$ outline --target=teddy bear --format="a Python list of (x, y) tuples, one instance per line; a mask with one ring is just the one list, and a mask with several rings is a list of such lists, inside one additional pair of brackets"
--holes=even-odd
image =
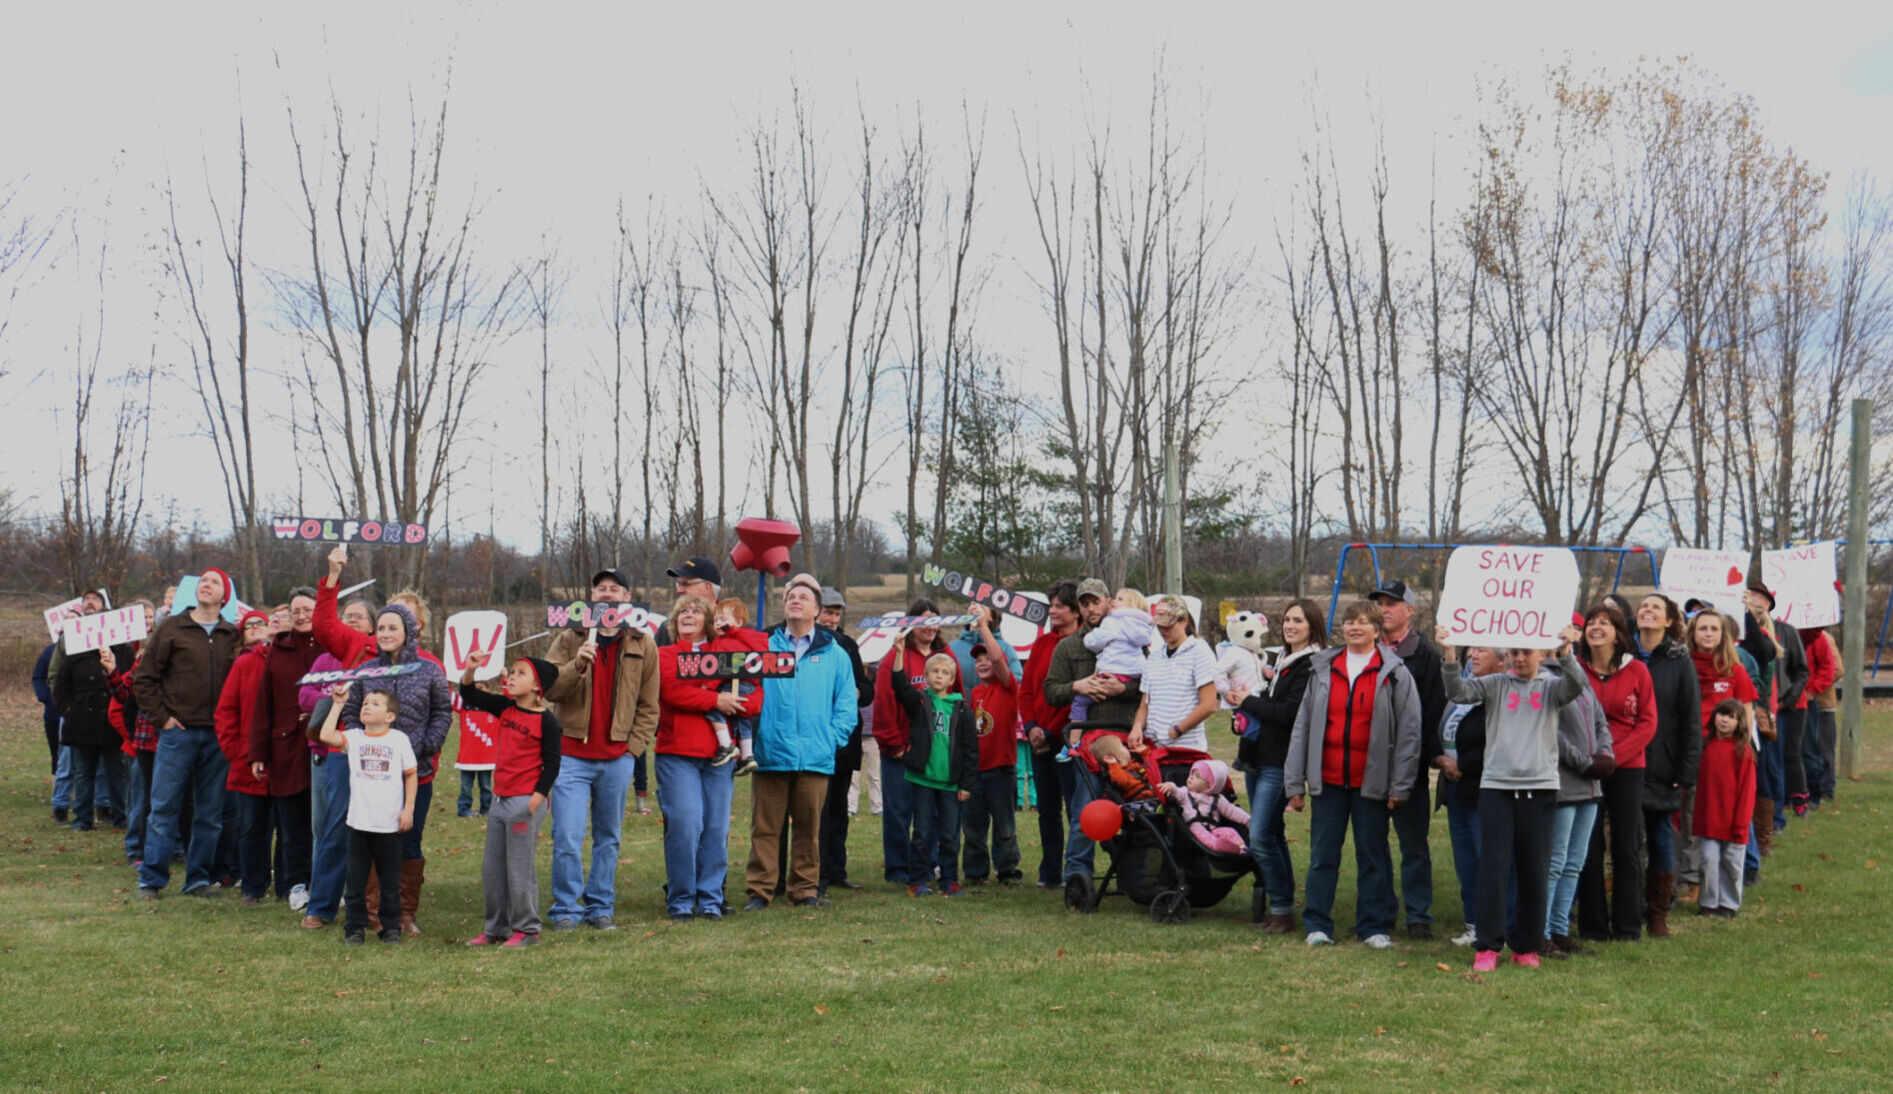
[(1252, 720), (1229, 700), (1228, 693), (1233, 687), (1251, 695), (1260, 690), (1264, 679), (1264, 670), (1260, 655), (1269, 627), (1268, 617), (1261, 612), (1239, 611), (1230, 616), (1225, 623), (1226, 638), (1218, 644), (1215, 684), (1224, 708), (1232, 710), (1232, 730), (1240, 736), (1246, 733)]

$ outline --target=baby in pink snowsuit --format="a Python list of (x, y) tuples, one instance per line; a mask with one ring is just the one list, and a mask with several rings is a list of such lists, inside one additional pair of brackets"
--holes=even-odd
[[(1192, 764), (1184, 788), (1167, 782), (1158, 789), (1176, 805), (1190, 835), (1201, 846), (1213, 852), (1235, 854), (1247, 853), (1246, 835), (1250, 818), (1246, 812), (1221, 795), (1228, 782), (1229, 768), (1220, 760), (1197, 760)], [(1240, 826), (1240, 830), (1215, 822), (1219, 819)]]

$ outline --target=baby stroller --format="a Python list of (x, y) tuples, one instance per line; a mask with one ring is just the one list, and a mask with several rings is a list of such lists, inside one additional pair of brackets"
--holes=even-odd
[[(1094, 912), (1103, 898), (1116, 892), (1149, 909), (1150, 918), (1157, 924), (1187, 924), (1193, 909), (1216, 906), (1245, 876), (1259, 881), (1259, 870), (1250, 854), (1217, 853), (1201, 846), (1187, 831), (1173, 806), (1159, 800), (1127, 801), (1102, 773), (1088, 746), (1101, 734), (1127, 738), (1130, 727), (1120, 722), (1085, 721), (1069, 723), (1069, 728), (1082, 730), (1080, 744), (1072, 749), (1071, 760), (1092, 801), (1110, 801), (1119, 807), (1123, 820), (1117, 834), (1099, 844), (1111, 863), (1099, 881), (1077, 874), (1067, 881), (1064, 897), (1065, 907), (1083, 913)], [(1205, 752), (1153, 746), (1145, 759), (1156, 781), (1183, 785), (1193, 762), (1210, 758)], [(1266, 901), (1261, 884), (1254, 884), (1249, 922), (1260, 923), (1266, 915)]]

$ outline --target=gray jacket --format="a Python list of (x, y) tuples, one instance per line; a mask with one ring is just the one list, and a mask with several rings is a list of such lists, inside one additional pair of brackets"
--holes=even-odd
[[(1559, 759), (1559, 785), (1557, 801), (1561, 805), (1587, 802), (1601, 797), (1601, 783), (1585, 775), (1597, 754), (1614, 756), (1612, 739), (1603, 705), (1590, 686), (1587, 674), (1579, 672), (1584, 687), (1578, 698), (1560, 709), (1557, 735)], [(1547, 664), (1540, 673), (1562, 676), (1562, 670), (1558, 664)]]
[(1777, 621), (1775, 625), (1776, 638), (1783, 652), (1774, 662), (1776, 681), (1775, 695), (1778, 709), (1794, 709), (1801, 701), (1810, 678), (1810, 669), (1806, 658), (1805, 647), (1795, 627)]
[[(1381, 666), (1378, 672), (1361, 794), (1371, 800), (1410, 799), (1415, 786), (1421, 748), (1421, 704), (1414, 677), (1389, 645), (1378, 643)], [(1334, 662), (1346, 652), (1341, 646), (1312, 654), (1307, 686), (1295, 720), (1284, 768), (1284, 796), (1318, 795), (1323, 791), (1322, 760)]]
[(1447, 662), (1444, 682), (1451, 702), (1485, 705), (1487, 734), (1481, 788), (1508, 791), (1559, 790), (1559, 747), (1556, 717), (1559, 709), (1575, 701), (1585, 688), (1584, 672), (1576, 660), (1568, 653), (1557, 661), (1562, 673), (1522, 680), (1507, 671), (1469, 679), (1460, 675), (1458, 663)]

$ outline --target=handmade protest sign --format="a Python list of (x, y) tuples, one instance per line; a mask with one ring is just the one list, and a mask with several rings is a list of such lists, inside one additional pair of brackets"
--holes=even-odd
[(134, 605), (112, 611), (66, 619), (62, 629), (67, 655), (73, 655), (110, 646), (141, 640), (148, 636), (144, 611), (141, 606)]
[(1830, 627), (1841, 622), (1840, 594), (1836, 586), (1837, 562), (1837, 544), (1833, 541), (1825, 541), (1788, 549), (1762, 552), (1762, 580), (1776, 598), (1773, 618), (1797, 628)]
[(62, 633), (63, 627), (68, 612), (83, 609), (83, 597), (76, 597), (42, 612), (51, 639), (58, 639)]
[(373, 544), (395, 546), (425, 546), (430, 538), (425, 525), (394, 522), (365, 521), (342, 518), (280, 517), (273, 520), (272, 531), (276, 540), (293, 540), (313, 542)]
[(418, 661), (391, 665), (370, 664), (358, 668), (308, 673), (297, 681), (297, 686), (323, 686), (337, 683), (390, 678), (405, 675), (419, 670), (423, 663)]
[[(1019, 615), (1001, 614), (996, 621), (997, 636), (1013, 648), (1022, 659), (1027, 657), (1030, 646), (1037, 640), (1044, 628), (1042, 624), (1031, 623)], [(1041, 593), (1028, 592), (1019, 594), (1025, 600), (1037, 602), (1042, 608), (1048, 604)]]
[(1437, 618), (1452, 645), (1476, 645), (1509, 648), (1556, 649), (1562, 644), (1561, 631), (1570, 625), (1580, 583), (1575, 553), (1561, 547), (1460, 546), (1449, 557)]
[(601, 601), (576, 601), (568, 603), (547, 605), (547, 626), (552, 629), (586, 629), (597, 628), (612, 629), (634, 627), (654, 633), (662, 617), (653, 616), (647, 609), (628, 603)]
[(894, 614), (872, 617), (857, 622), (856, 629), (930, 627), (959, 626), (971, 625), (978, 617), (971, 615), (938, 615), (906, 616)]
[(475, 681), (494, 679), (507, 671), (503, 658), (493, 656), (505, 647), (507, 632), (507, 618), (504, 612), (485, 610), (455, 613), (446, 620), (443, 659), (448, 676), (457, 680), (464, 674), (470, 656), (475, 650), (486, 652), (490, 659), (475, 672)]
[[(173, 597), (171, 615), (183, 614), (195, 607), (198, 575), (187, 575), (178, 579)], [(220, 614), (223, 619), (234, 624), (239, 622), (242, 614), (250, 607), (232, 595), (226, 602)]]
[[(902, 633), (898, 628), (880, 627), (871, 627), (860, 632), (857, 636), (857, 646), (864, 664), (877, 665), (891, 649)], [(1024, 647), (1017, 650), (1022, 657), (1028, 652)]]
[(1748, 559), (1746, 552), (1678, 547), (1667, 550), (1662, 560), (1660, 582), (1661, 591), (1682, 606), (1691, 598), (1702, 600), (1732, 618), (1741, 619), (1745, 611), (1746, 576)]
[(679, 680), (726, 679), (756, 679), (792, 677), (796, 669), (796, 654), (792, 651), (770, 651), (727, 650), (723, 651), (682, 651), (677, 656), (677, 671)]
[(1035, 625), (1044, 623), (1048, 613), (1047, 603), (978, 579), (931, 564), (925, 564), (922, 576), (925, 583), (942, 589), (991, 608), (996, 611), (1015, 616)]

